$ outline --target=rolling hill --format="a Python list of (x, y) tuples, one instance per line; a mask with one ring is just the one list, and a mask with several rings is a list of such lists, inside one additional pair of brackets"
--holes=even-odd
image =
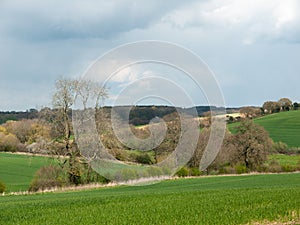
[(43, 166), (49, 164), (54, 161), (48, 157), (32, 156), (15, 154), (7, 153), (0, 153), (0, 179), (6, 186), (8, 192), (15, 191), (24, 191), (28, 190), (30, 184), (36, 171)]
[[(300, 109), (295, 111), (281, 112), (254, 119), (254, 122), (262, 126), (269, 132), (270, 136), (275, 142), (279, 142), (280, 141), (285, 143), (290, 147), (300, 147)], [(238, 123), (233, 123), (228, 126), (230, 131), (234, 133), (234, 127), (238, 126), (240, 124)]]

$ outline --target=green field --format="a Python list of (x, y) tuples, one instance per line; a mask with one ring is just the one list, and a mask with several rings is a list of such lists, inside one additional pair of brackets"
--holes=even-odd
[(241, 176), (207, 177), (201, 178), (172, 180), (146, 186), (125, 186), (110, 188), (106, 188), (77, 192), (53, 193), (17, 196), (0, 196), (0, 224), (6, 225), (13, 224), (224, 224), (246, 224), (250, 222), (265, 221), (283, 221), (296, 220), (300, 222), (300, 173), (292, 174), (253, 175)]
[(43, 166), (52, 163), (50, 162), (54, 161), (47, 157), (21, 155), (8, 153), (0, 153), (0, 179), (6, 186), (8, 192), (17, 191), (24, 191), (28, 190), (30, 184), (36, 171)]
[(276, 161), (282, 166), (296, 166), (300, 165), (300, 155), (291, 155), (277, 154), (273, 154), (268, 156), (268, 160), (269, 164), (270, 162), (275, 160)]
[[(290, 147), (300, 147), (300, 109), (295, 111), (281, 112), (254, 119), (254, 122), (262, 126), (269, 132), (270, 136), (275, 142), (279, 142), (280, 141), (285, 143)], [(234, 123), (228, 125), (230, 131), (234, 133), (234, 127), (238, 126), (240, 124), (238, 123)]]

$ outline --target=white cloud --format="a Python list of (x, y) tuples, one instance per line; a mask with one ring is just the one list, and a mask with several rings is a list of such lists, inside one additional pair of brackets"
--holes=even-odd
[[(300, 40), (299, 34), (300, 26), (299, 27), (300, 19), (299, 15), (300, 7), (300, 2), (296, 0), (287, 0), (283, 1), (277, 0), (268, 0), (264, 1), (256, 0), (214, 0), (207, 2), (199, 2), (174, 10), (165, 16), (162, 21), (180, 29), (187, 29), (193, 27), (198, 27), (206, 31), (210, 31), (214, 29), (221, 30), (225, 33), (229, 33), (240, 36), (241, 42), (249, 45), (259, 39), (270, 40), (285, 39), (288, 41)], [(288, 32), (294, 35), (287, 35)]]
[[(107, 1), (103, 0), (74, 0), (70, 1), (48, 0), (0, 0), (0, 68), (2, 109), (26, 109), (30, 100), (18, 101), (26, 92), (31, 100), (35, 102), (40, 90), (44, 91), (45, 96), (51, 96), (54, 80), (61, 76), (80, 76), (89, 64), (107, 51), (121, 44), (148, 39), (162, 40), (182, 45), (192, 50), (206, 61), (219, 79), (230, 105), (246, 104), (244, 95), (239, 94), (248, 88), (250, 83), (256, 91), (247, 93), (250, 104), (255, 104), (278, 94), (278, 90), (283, 90), (282, 85), (283, 79), (290, 82), (286, 86), (285, 95), (298, 96), (300, 45), (300, 1), (294, 0), (194, 0), (186, 1), (178, 0), (174, 1), (120, 0)], [(133, 67), (125, 68), (113, 77), (112, 81), (121, 88), (139, 78), (150, 76), (155, 72), (169, 72), (162, 70), (154, 70), (150, 67), (142, 71)], [(193, 90), (184, 77), (180, 81), (185, 89)], [(194, 95), (197, 100), (198, 91)], [(28, 89), (34, 90), (28, 94)], [(105, 72), (105, 67), (100, 69)], [(50, 99), (43, 104), (49, 103)]]

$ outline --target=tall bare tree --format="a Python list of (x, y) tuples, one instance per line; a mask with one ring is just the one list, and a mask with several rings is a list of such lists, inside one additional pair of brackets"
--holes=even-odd
[[(95, 108), (97, 109), (100, 107), (101, 103), (107, 96), (107, 90), (104, 86), (99, 83), (90, 80), (82, 79), (81, 80), (66, 78), (61, 78), (56, 81), (55, 86), (56, 90), (53, 96), (53, 105), (57, 114), (54, 118), (59, 121), (55, 122), (57, 130), (61, 130), (65, 148), (63, 151), (66, 156), (68, 156), (68, 160), (65, 160), (64, 163), (69, 162), (69, 166), (68, 170), (70, 182), (76, 184), (80, 183), (81, 178), (80, 167), (79, 163), (83, 163), (80, 159), (80, 152), (76, 144), (71, 138), (72, 133), (71, 116), (71, 107), (75, 104), (75, 100), (79, 99), (83, 105), (83, 110), (87, 109), (90, 102), (93, 102)], [(62, 150), (58, 152), (61, 154)]]
[[(68, 156), (69, 167), (68, 171), (69, 175), (69, 179), (71, 183), (78, 184), (80, 183), (80, 177), (81, 177), (79, 169), (77, 165), (77, 157), (79, 153), (78, 149), (74, 146), (72, 146), (71, 134), (72, 130), (71, 124), (70, 111), (75, 101), (75, 97), (78, 85), (78, 81), (73, 79), (67, 78), (61, 78), (56, 81), (55, 85), (56, 91), (53, 96), (53, 107), (57, 110), (59, 122), (63, 128), (63, 139), (65, 148), (64, 152), (66, 156)], [(63, 161), (67, 163), (67, 160)]]

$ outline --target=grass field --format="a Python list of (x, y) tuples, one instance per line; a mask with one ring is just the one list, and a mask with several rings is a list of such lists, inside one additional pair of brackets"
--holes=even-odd
[(15, 191), (23, 191), (28, 190), (30, 184), (32, 180), (34, 174), (38, 169), (47, 164), (49, 164), (53, 161), (48, 157), (32, 156), (20, 155), (16, 154), (4, 153), (0, 153), (0, 179), (6, 186), (8, 192)]
[[(300, 147), (300, 109), (295, 111), (281, 112), (265, 116), (260, 118), (254, 119), (254, 122), (262, 126), (269, 132), (270, 136), (275, 142), (279, 142), (280, 141), (285, 143), (290, 147)], [(238, 126), (240, 124), (238, 123), (233, 123), (228, 126), (230, 131), (234, 132), (234, 127)]]
[(278, 154), (268, 155), (268, 162), (270, 162), (274, 160), (278, 162), (280, 166), (298, 166), (300, 163), (300, 155), (290, 155)]
[(246, 224), (250, 222), (259, 222), (264, 220), (273, 221), (287, 221), (296, 220), (300, 222), (300, 173), (292, 174), (252, 175), (244, 176), (212, 177), (172, 180), (146, 186), (125, 186), (110, 188), (105, 188), (87, 191), (60, 193), (53, 193), (17, 196), (0, 196), (0, 224), (6, 225), (13, 224), (224, 224)]

